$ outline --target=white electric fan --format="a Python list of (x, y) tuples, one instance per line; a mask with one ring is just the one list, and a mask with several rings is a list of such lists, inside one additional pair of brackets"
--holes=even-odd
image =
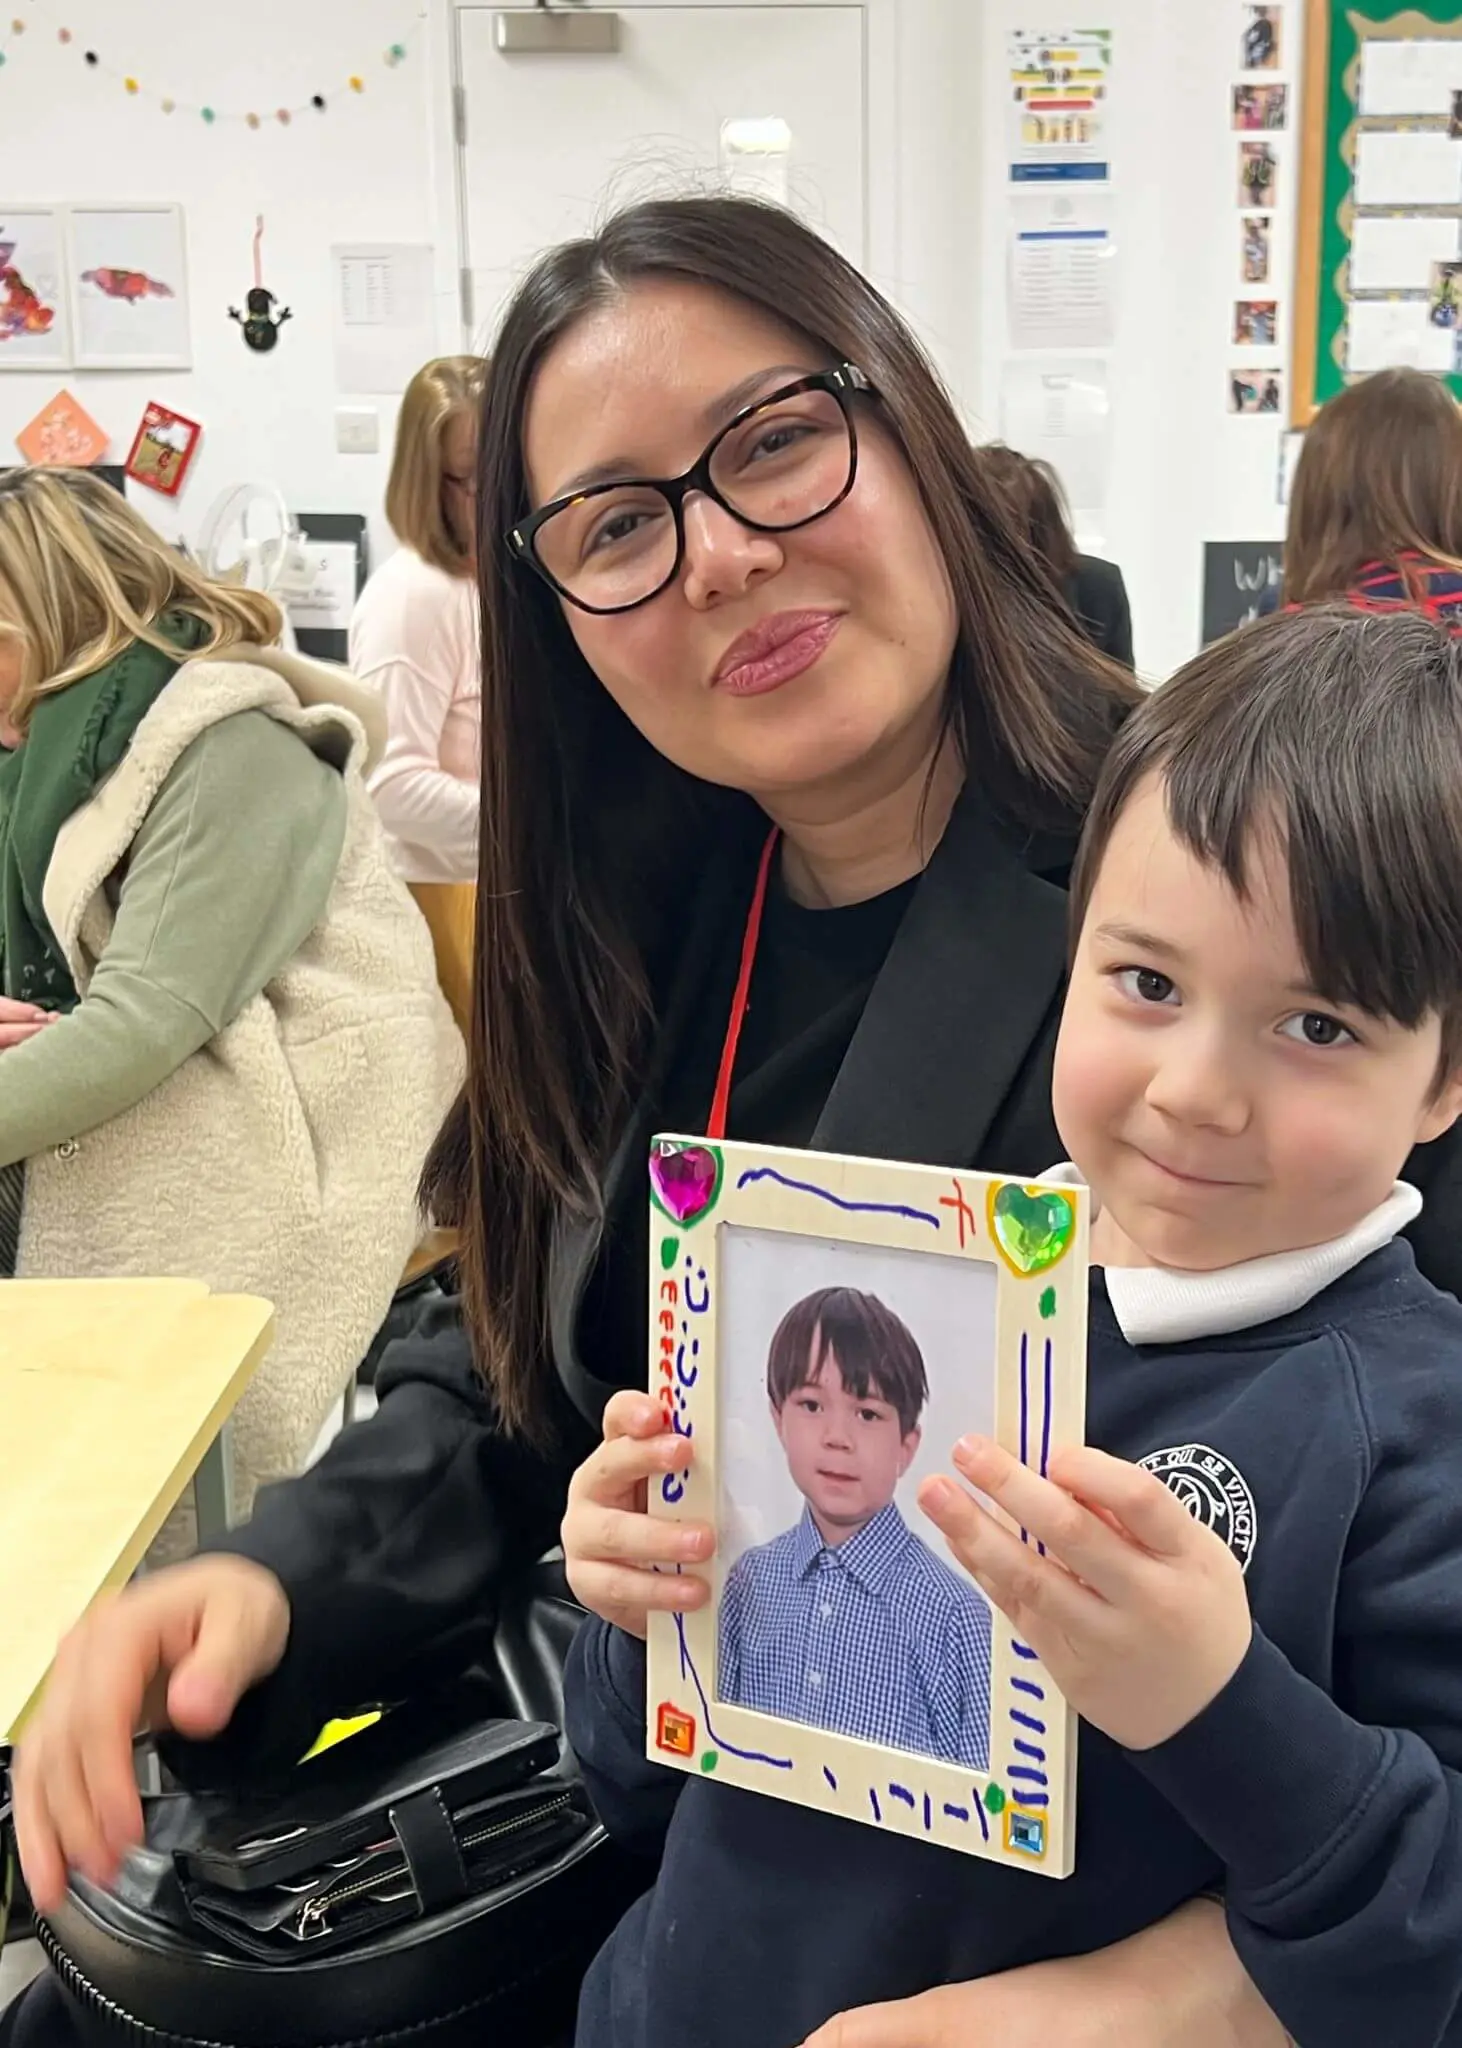
[(298, 525), (291, 516), (281, 492), (271, 484), (244, 483), (227, 490), (215, 501), (204, 520), (197, 546), (198, 560), (205, 573), (222, 581), (233, 581), (273, 596), (282, 608), (304, 599), (313, 587), (313, 572)]

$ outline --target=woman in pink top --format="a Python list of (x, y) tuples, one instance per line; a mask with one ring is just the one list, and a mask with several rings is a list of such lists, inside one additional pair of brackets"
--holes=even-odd
[(379, 690), (384, 702), (389, 740), (368, 784), (390, 839), (397, 870), (411, 884), (477, 880), (480, 759), (480, 666), (475, 564), (476, 429), (486, 368), (481, 358), (461, 356), (430, 361), (414, 376), (403, 398), (385, 504), (387, 520), (402, 545), (368, 581), (349, 625), (349, 664), (359, 679)]

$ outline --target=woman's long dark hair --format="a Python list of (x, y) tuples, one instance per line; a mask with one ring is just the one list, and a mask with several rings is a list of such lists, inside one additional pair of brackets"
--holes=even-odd
[(719, 289), (804, 336), (829, 364), (851, 360), (872, 380), (882, 421), (901, 445), (944, 553), (959, 621), (947, 716), (970, 770), (1004, 814), (1033, 828), (1070, 823), (1084, 811), (1120, 712), (1137, 697), (1131, 676), (1105, 662), (1051, 606), (1048, 581), (987, 482), (938, 377), (900, 317), (850, 264), (790, 214), (743, 198), (697, 197), (635, 204), (594, 235), (549, 252), (519, 287), (495, 342), (484, 404), (479, 481), (479, 573), (483, 615), (482, 796), (475, 980), (467, 1086), (428, 1163), (422, 1191), (433, 1212), (462, 1231), (463, 1312), (504, 1428), (542, 1438), (552, 1406), (545, 1372), (548, 1250), (557, 1214), (597, 1215), (599, 1173), (631, 1101), (653, 1027), (646, 957), (666, 933), (671, 885), (684, 901), (696, 883), (687, 846), (718, 852), (717, 820), (729, 831), (748, 800), (698, 781), (663, 759), (618, 708), (580, 654), (553, 593), (508, 558), (502, 537), (529, 506), (522, 437), (531, 383), (550, 348), (578, 319), (641, 281), (674, 279)]
[(979, 458), (989, 480), (1005, 498), (1013, 516), (1024, 529), (1037, 554), (1045, 564), (1058, 588), (1076, 573), (1079, 558), (1059, 477), (1049, 462), (1025, 456), (1001, 442), (987, 444), (979, 450)]

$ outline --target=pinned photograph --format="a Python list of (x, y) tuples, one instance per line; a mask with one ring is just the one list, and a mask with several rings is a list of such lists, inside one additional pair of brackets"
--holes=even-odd
[(1279, 69), (1282, 63), (1282, 9), (1278, 4), (1255, 5), (1245, 5), (1240, 55), (1240, 68), (1246, 71), (1265, 71)]
[(1243, 217), (1241, 225), (1241, 277), (1245, 285), (1267, 284), (1270, 280), (1272, 219), (1267, 215), (1250, 215)]
[[(1059, 1875), (1069, 1868), (1074, 1810), (1072, 1721), (1043, 1668), (952, 1555), (917, 1503), (922, 1481), (949, 1469), (954, 1442), (972, 1432), (991, 1436), (1039, 1470), (1053, 1445), (1080, 1435), (1084, 1401), (1086, 1218), (1084, 1189), (693, 1139), (662, 1138), (651, 1149), (652, 1379), (672, 1428), (695, 1440), (695, 1463), (652, 1490), (652, 1513), (710, 1519), (718, 1534), (711, 1605), (694, 1613), (651, 1616), (647, 1743), (650, 1758), (800, 1804)], [(1042, 1758), (1033, 1764), (1028, 1708), (1036, 1686), (1043, 1700)]]
[(1276, 202), (1278, 160), (1272, 145), (1267, 142), (1246, 142), (1239, 144), (1238, 202), (1241, 207), (1268, 210), (1272, 209)]
[(147, 406), (125, 466), (127, 476), (166, 496), (176, 496), (184, 481), (202, 432), (201, 425), (155, 402)]
[(1277, 340), (1277, 302), (1269, 300), (1243, 300), (1235, 303), (1234, 310), (1232, 338), (1235, 345), (1273, 347)]
[(1430, 269), (1428, 296), (1428, 319), (1433, 327), (1456, 331), (1459, 327), (1459, 314), (1462, 310), (1462, 261), (1432, 262)]
[(1282, 412), (1282, 370), (1275, 368), (1256, 370), (1248, 368), (1232, 370), (1229, 375), (1228, 410), (1231, 414), (1276, 416)]
[(1276, 131), (1285, 129), (1287, 121), (1287, 85), (1278, 83), (1243, 83), (1234, 85), (1232, 96), (1232, 125), (1236, 130), (1255, 131)]
[(1448, 133), (1452, 139), (1462, 139), (1462, 90), (1453, 89), (1450, 94), (1450, 101)]

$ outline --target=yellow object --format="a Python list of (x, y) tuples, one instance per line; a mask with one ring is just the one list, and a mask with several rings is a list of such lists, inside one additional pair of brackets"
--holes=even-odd
[(124, 1585), (262, 1362), (273, 1330), (270, 1305), (253, 1297), (212, 1295), (200, 1281), (0, 1281), (0, 1555), (6, 1562), (0, 1633), (0, 1742), (13, 1739), (43, 1682), (60, 1639), (102, 1592)]
[(134, 78), (128, 77), (124, 81), (126, 91), (130, 94), (135, 95), (139, 90), (138, 81)]
[(476, 919), (476, 886), (470, 883), (422, 883), (407, 885), (427, 923), (433, 943), (438, 981), (465, 1041), (469, 1034)]
[(364, 91), (364, 82), (363, 78), (357, 75), (352, 75), (348, 82), (351, 90), (355, 92), (359, 93)]
[(312, 1747), (300, 1761), (307, 1762), (380, 1721), (383, 1717), (381, 1710), (374, 1710), (356, 1717), (334, 1720), (328, 1723)]

